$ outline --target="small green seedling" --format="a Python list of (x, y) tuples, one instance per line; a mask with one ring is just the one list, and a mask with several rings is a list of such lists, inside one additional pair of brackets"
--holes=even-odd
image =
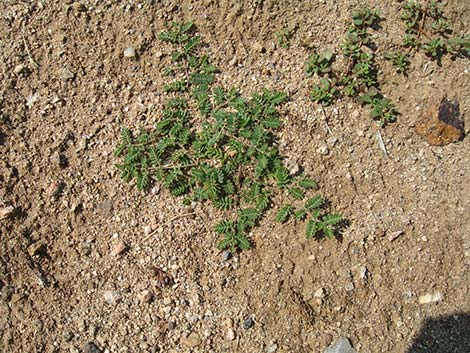
[(319, 103), (325, 106), (329, 106), (333, 103), (335, 96), (337, 92), (336, 88), (333, 86), (330, 80), (326, 78), (322, 78), (319, 84), (312, 87), (310, 96), (312, 101)]
[(366, 93), (360, 95), (359, 100), (361, 103), (369, 105), (371, 109), (370, 115), (373, 120), (379, 120), (379, 125), (384, 126), (389, 123), (396, 121), (397, 116), (398, 112), (393, 104), (390, 99), (385, 98), (375, 87), (370, 87)]
[(324, 214), (325, 200), (319, 196), (316, 196), (306, 201), (303, 207), (296, 210), (293, 205), (289, 204), (280, 207), (276, 215), (276, 221), (280, 223), (284, 223), (292, 216), (299, 221), (303, 221), (308, 219), (305, 232), (307, 239), (314, 237), (318, 238), (323, 235), (330, 239), (334, 238), (337, 227), (343, 220), (342, 216), (337, 214)]
[(333, 51), (327, 49), (320, 54), (315, 52), (307, 59), (306, 64), (306, 68), (305, 70), (308, 76), (313, 76), (311, 75), (317, 74), (322, 75), (331, 72), (331, 66), (333, 59)]
[(277, 42), (279, 47), (286, 49), (288, 49), (290, 46), (290, 40), (292, 37), (292, 33), (289, 29), (285, 28), (277, 32), (276, 35)]
[(427, 55), (434, 59), (438, 59), (442, 57), (443, 53), (445, 53), (446, 49), (445, 43), (444, 43), (443, 39), (439, 38), (435, 38), (429, 42), (422, 44), (422, 48), (426, 54)]
[(406, 74), (407, 71), (410, 65), (409, 54), (405, 53), (397, 52), (394, 52), (390, 53), (385, 53), (384, 58), (392, 63), (398, 73), (401, 73)]

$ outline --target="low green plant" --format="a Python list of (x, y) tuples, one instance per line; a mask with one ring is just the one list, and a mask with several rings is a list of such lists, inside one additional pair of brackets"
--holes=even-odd
[[(412, 0), (405, 3), (402, 11), (401, 18), (405, 22), (406, 33), (403, 39), (403, 46), (410, 48), (422, 50), (431, 58), (440, 62), (443, 56), (449, 53), (455, 56), (469, 56), (468, 46), (470, 41), (465, 41), (461, 36), (449, 37), (453, 32), (452, 27), (445, 17), (442, 2), (433, 0), (430, 1), (424, 5), (417, 1)], [(428, 39), (423, 43), (423, 37)]]
[(398, 73), (401, 73), (406, 74), (409, 68), (410, 64), (409, 54), (408, 53), (396, 52), (393, 52), (389, 53), (385, 53), (384, 58), (392, 63)]
[[(174, 195), (183, 197), (183, 203), (205, 202), (231, 216), (215, 225), (215, 231), (224, 237), (218, 244), (219, 249), (246, 250), (252, 246), (248, 234), (258, 223), (272, 204), (274, 196), (284, 190), (293, 201), (299, 202), (307, 197), (316, 184), (302, 173), (292, 176), (284, 165), (276, 143), (276, 133), (282, 126), (281, 116), (278, 109), (288, 98), (285, 93), (265, 90), (246, 99), (235, 89), (227, 90), (215, 85), (218, 70), (205, 55), (200, 54), (200, 40), (195, 41), (193, 35), (194, 27), (189, 24), (174, 24), (170, 30), (163, 33), (159, 38), (176, 46), (171, 57), (173, 63), (176, 57), (179, 64), (174, 67), (175, 80), (165, 85), (169, 98), (153, 128), (141, 129), (135, 132), (126, 128), (122, 130), (121, 142), (115, 152), (116, 157), (121, 158), (121, 163), (116, 164), (124, 181), (135, 180), (138, 190), (145, 190), (154, 182), (160, 183)], [(327, 214), (322, 214), (314, 231), (329, 234), (321, 225), (335, 225), (327, 222)], [(194, 116), (195, 110), (199, 116)]]
[(292, 37), (292, 31), (286, 28), (284, 28), (277, 32), (276, 31), (276, 36), (277, 42), (279, 47), (286, 49), (288, 49), (290, 46), (290, 41)]
[[(328, 49), (319, 55), (316, 51), (309, 57), (306, 63), (306, 75), (328, 75), (328, 79), (324, 76), (318, 85), (313, 85), (310, 96), (313, 101), (328, 107), (338, 96), (357, 97), (372, 88), (378, 92), (376, 96), (360, 101), (371, 108), (370, 113), (371, 118), (378, 120), (380, 125), (384, 126), (388, 123), (395, 121), (398, 113), (390, 100), (386, 99), (379, 91), (378, 71), (376, 63), (376, 57), (372, 49), (374, 45), (368, 30), (379, 28), (380, 17), (378, 11), (369, 8), (365, 8), (353, 13), (352, 22), (346, 33), (345, 38), (341, 46), (342, 52), (348, 63), (347, 69), (342, 72), (334, 72), (331, 66), (334, 53)], [(406, 70), (408, 63), (405, 53), (393, 57), (393, 62), (398, 65), (397, 70)]]
[(322, 78), (319, 84), (313, 86), (310, 95), (311, 100), (315, 102), (319, 103), (325, 106), (328, 106), (332, 104), (335, 98), (337, 91), (336, 89), (330, 80), (326, 78)]
[(379, 121), (380, 126), (384, 126), (389, 123), (396, 121), (397, 115), (399, 114), (396, 108), (393, 104), (390, 99), (386, 98), (374, 87), (370, 87), (367, 92), (360, 95), (359, 99), (361, 103), (369, 105), (371, 108), (371, 112), (370, 114), (372, 118)]
[(323, 52), (319, 54), (315, 52), (312, 54), (310, 56), (305, 63), (306, 67), (305, 71), (309, 77), (310, 76), (316, 74), (322, 75), (331, 72), (331, 67), (333, 59), (333, 52), (328, 49), (323, 51)]
[(291, 204), (286, 204), (279, 208), (276, 215), (276, 222), (284, 223), (292, 216), (298, 221), (303, 221), (307, 219), (305, 234), (308, 239), (323, 235), (330, 239), (332, 239), (335, 235), (335, 231), (337, 227), (343, 220), (342, 216), (338, 214), (327, 214), (324, 212), (325, 204), (325, 200), (319, 196), (317, 196), (307, 200), (303, 206), (298, 208)]

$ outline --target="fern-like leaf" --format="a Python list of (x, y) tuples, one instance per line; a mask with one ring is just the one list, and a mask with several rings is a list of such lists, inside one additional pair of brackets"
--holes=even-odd
[(289, 204), (282, 206), (278, 211), (276, 215), (276, 221), (280, 223), (282, 223), (286, 222), (291, 215), (293, 211), (293, 206)]

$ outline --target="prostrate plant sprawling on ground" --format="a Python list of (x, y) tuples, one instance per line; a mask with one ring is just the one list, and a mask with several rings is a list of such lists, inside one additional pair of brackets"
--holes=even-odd
[[(335, 55), (332, 51), (328, 49), (321, 52), (314, 52), (306, 61), (306, 74), (310, 76), (315, 74), (319, 76), (320, 82), (312, 87), (310, 96), (312, 100), (325, 106), (331, 105), (340, 96), (357, 97), (359, 102), (370, 107), (370, 116), (384, 126), (389, 123), (395, 121), (399, 113), (393, 103), (381, 93), (378, 77), (376, 46), (369, 33), (371, 29), (380, 29), (379, 23), (381, 19), (377, 10), (365, 8), (352, 14), (352, 22), (347, 31), (341, 47), (342, 53), (348, 62), (345, 70), (340, 72), (333, 71), (332, 66)], [(430, 0), (423, 5), (418, 1), (408, 1), (403, 5), (401, 17), (405, 24), (406, 32), (400, 49), (385, 53), (382, 58), (391, 62), (397, 72), (406, 75), (410, 66), (411, 53), (412, 49), (421, 49), (431, 58), (440, 61), (443, 55), (448, 54), (455, 56), (470, 56), (470, 36), (465, 37), (457, 36), (451, 37), (453, 30), (446, 20), (440, 1)]]
[[(286, 207), (294, 213), (293, 203), (298, 203), (307, 198), (307, 193), (316, 187), (315, 183), (303, 174), (291, 175), (285, 166), (276, 144), (276, 131), (281, 128), (282, 123), (278, 107), (287, 100), (287, 94), (280, 92), (265, 91), (253, 95), (249, 99), (242, 97), (236, 89), (226, 90), (221, 87), (214, 87), (215, 75), (218, 71), (206, 55), (201, 55), (199, 48), (201, 37), (193, 35), (194, 25), (189, 24), (174, 24), (170, 30), (161, 33), (160, 39), (175, 46), (171, 56), (172, 66), (164, 69), (164, 75), (172, 80), (163, 87), (170, 97), (154, 127), (135, 132), (123, 128), (121, 143), (114, 154), (122, 159), (122, 163), (117, 165), (125, 182), (135, 180), (139, 190), (146, 189), (153, 180), (160, 182), (175, 196), (185, 195), (184, 202), (210, 202), (214, 207), (225, 210), (233, 216), (229, 219), (223, 220), (215, 226), (215, 231), (224, 237), (217, 246), (222, 249), (248, 249), (252, 246), (247, 234), (260, 220), (268, 209), (272, 207), (272, 197), (284, 191), (287, 197), (294, 201)], [(316, 196), (308, 199), (295, 213), (296, 220), (307, 220), (306, 233), (307, 238), (324, 235), (332, 239), (341, 216), (328, 214), (325, 210), (325, 203), (321, 197)], [(278, 212), (277, 221), (286, 222), (290, 211), (280, 217), (278, 213), (287, 209), (284, 205)], [(197, 111), (196, 117), (191, 113)]]
[[(360, 102), (369, 106), (372, 118), (379, 121), (380, 126), (395, 121), (398, 113), (392, 102), (381, 94), (377, 75), (376, 56), (372, 48), (373, 44), (368, 30), (378, 28), (380, 19), (378, 11), (366, 8), (352, 14), (352, 22), (346, 33), (345, 38), (341, 46), (343, 56), (347, 59), (348, 66), (344, 72), (335, 72), (332, 68), (334, 53), (328, 49), (320, 53), (314, 52), (308, 59), (306, 63), (306, 75), (316, 74), (322, 76), (319, 84), (312, 86), (311, 97), (313, 101), (326, 106), (331, 104), (341, 95), (352, 97), (359, 97)], [(406, 65), (402, 62), (402, 70)], [(370, 92), (375, 93), (372, 97)]]
[(441, 2), (433, 0), (422, 3), (420, 1), (410, 0), (404, 5), (402, 11), (401, 16), (406, 28), (406, 33), (403, 39), (403, 46), (412, 49), (421, 49), (431, 58), (440, 61), (445, 54), (450, 54), (456, 56), (470, 56), (470, 34), (466, 37), (458, 36), (452, 36), (453, 32), (452, 26), (447, 22)]

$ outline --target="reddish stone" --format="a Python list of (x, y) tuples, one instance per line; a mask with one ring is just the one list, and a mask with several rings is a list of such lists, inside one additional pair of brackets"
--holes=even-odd
[(448, 101), (445, 95), (443, 96), (434, 96), (429, 99), (427, 103), (427, 110), (425, 110), (420, 119), (416, 124), (415, 130), (417, 134), (427, 141), (430, 145), (443, 146), (461, 140), (464, 136), (464, 132), (463, 121), (459, 119), (459, 114), (457, 106)]

